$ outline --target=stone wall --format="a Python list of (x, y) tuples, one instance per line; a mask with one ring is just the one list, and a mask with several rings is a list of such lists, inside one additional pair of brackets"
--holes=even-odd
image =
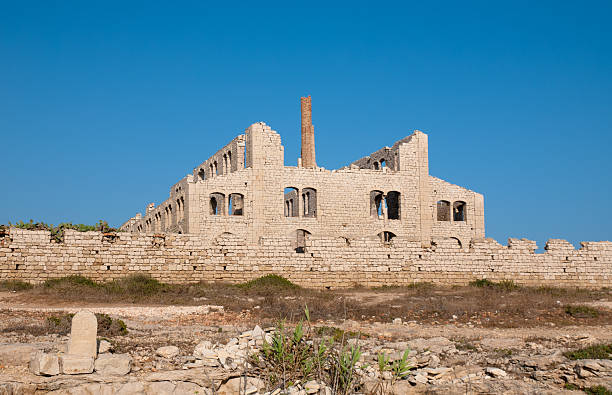
[(352, 239), (342, 237), (328, 238), (307, 237), (304, 253), (296, 252), (294, 238), (260, 238), (256, 246), (249, 245), (244, 238), (223, 232), (213, 239), (193, 234), (138, 234), (123, 232), (107, 235), (96, 232), (66, 231), (63, 243), (51, 242), (49, 232), (10, 229), (8, 233), (0, 236), (0, 280), (17, 279), (35, 283), (76, 273), (102, 282), (134, 273), (146, 273), (164, 282), (175, 283), (210, 281), (242, 282), (268, 274), (281, 275), (302, 286), (340, 288), (359, 284), (366, 286), (401, 285), (423, 282), (460, 286), (476, 279), (486, 278), (493, 281), (512, 280), (519, 284), (557, 286), (612, 287), (612, 242), (584, 242), (578, 251), (565, 240), (548, 240), (545, 253), (534, 253), (536, 246), (534, 241), (510, 239), (506, 247), (491, 239), (482, 239), (461, 247), (456, 238), (434, 238), (431, 247), (423, 248), (420, 241), (397, 237), (386, 243), (375, 237)]

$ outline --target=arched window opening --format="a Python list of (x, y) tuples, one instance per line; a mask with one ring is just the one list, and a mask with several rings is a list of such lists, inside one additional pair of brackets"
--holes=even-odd
[(453, 221), (466, 221), (466, 203), (462, 201), (457, 201), (453, 203)]
[(225, 195), (221, 193), (214, 193), (210, 195), (210, 215), (223, 215), (224, 211), (224, 209)]
[(232, 167), (233, 169), (231, 158), (231, 151), (228, 151), (227, 153), (227, 157), (228, 161), (227, 168), (228, 169), (227, 172), (228, 173), (232, 172)]
[(214, 167), (212, 163), (209, 165), (210, 169), (210, 175), (211, 179), (213, 177), (215, 173), (214, 171)]
[(204, 169), (200, 168), (202, 169), (199, 169), (198, 174), (198, 178), (199, 176), (200, 181), (204, 181), (206, 178), (206, 174), (204, 170)]
[(214, 173), (215, 175), (219, 175), (219, 173), (218, 164), (216, 160), (213, 165), (214, 165)]
[(450, 202), (445, 200), (441, 200), (437, 202), (437, 220), (440, 221), (450, 221)]
[(386, 167), (386, 163), (385, 159), (383, 159), (380, 161), (380, 165), (381, 169), (384, 169)]
[(387, 215), (388, 219), (393, 220), (400, 219), (400, 193), (396, 191), (391, 191), (387, 193), (386, 198)]
[(316, 190), (312, 188), (305, 188), (302, 190), (302, 194), (303, 216), (306, 217), (315, 217), (317, 216), (316, 212), (317, 202), (316, 194)]
[(393, 233), (388, 231), (384, 231), (378, 234), (378, 235), (383, 243), (385, 244), (389, 244), (394, 237), (395, 239), (396, 235)]
[(374, 170), (379, 170), (379, 164), (376, 160), (374, 163), (373, 161), (373, 166)]
[(229, 195), (229, 215), (243, 216), (243, 207), (244, 203), (243, 195), (238, 193), (233, 193)]
[(371, 217), (375, 218), (384, 219), (383, 212), (383, 192), (375, 190), (370, 192), (370, 211)]
[(288, 187), (284, 189), (285, 214), (285, 217), (299, 217), (299, 189), (292, 187)]
[(302, 229), (298, 229), (297, 231), (296, 229), (296, 246), (295, 251), (298, 253), (305, 253), (306, 251), (306, 241), (310, 235), (310, 232), (307, 231)]

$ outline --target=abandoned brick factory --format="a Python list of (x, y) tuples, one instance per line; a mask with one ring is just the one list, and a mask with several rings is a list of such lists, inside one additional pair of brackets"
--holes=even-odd
[(429, 175), (427, 135), (419, 131), (352, 163), (342, 169), (326, 170), (316, 165), (314, 128), (311, 119), (311, 97), (303, 97), (301, 101), (301, 156), (296, 167), (284, 166), (284, 151), (279, 134), (263, 123), (254, 124), (197, 167), (192, 172), (170, 188), (170, 197), (160, 205), (149, 204), (144, 215), (138, 214), (123, 225), (122, 229), (133, 232), (167, 232), (197, 234), (213, 239), (225, 232), (244, 239), (250, 244), (259, 244), (261, 237), (286, 237), (294, 239), (297, 248), (302, 250), (307, 237), (344, 237), (347, 243), (356, 238), (375, 237), (386, 243), (394, 238), (418, 241), (424, 246), (429, 246), (433, 237), (452, 237), (460, 246), (468, 246), (472, 240), (485, 238), (483, 195)]

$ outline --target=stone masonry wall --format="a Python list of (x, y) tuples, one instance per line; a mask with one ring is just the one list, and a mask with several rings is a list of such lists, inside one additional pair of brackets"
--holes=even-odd
[(49, 232), (11, 229), (8, 234), (0, 235), (0, 280), (17, 279), (35, 283), (49, 279), (79, 274), (102, 282), (134, 273), (145, 273), (164, 282), (177, 283), (208, 281), (242, 282), (271, 273), (281, 275), (302, 286), (340, 288), (358, 284), (367, 286), (398, 285), (426, 282), (449, 285), (464, 284), (476, 279), (487, 278), (493, 281), (512, 280), (519, 284), (557, 286), (612, 287), (612, 242), (584, 242), (578, 251), (565, 240), (548, 240), (545, 253), (535, 254), (535, 241), (511, 239), (506, 247), (491, 239), (471, 242), (470, 246), (461, 247), (455, 238), (434, 239), (430, 248), (423, 248), (420, 242), (397, 237), (387, 244), (375, 237), (359, 239), (333, 238), (308, 238), (304, 254), (295, 252), (292, 238), (261, 238), (257, 246), (247, 245), (246, 239), (229, 234), (222, 234), (211, 240), (200, 235), (119, 233), (112, 235), (90, 232), (66, 231), (64, 243), (51, 242)]

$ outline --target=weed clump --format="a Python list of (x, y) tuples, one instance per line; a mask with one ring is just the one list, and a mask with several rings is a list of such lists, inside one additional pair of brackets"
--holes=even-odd
[(503, 280), (499, 282), (494, 282), (487, 279), (480, 279), (472, 281), (468, 284), (473, 287), (484, 288), (495, 288), (504, 291), (511, 291), (515, 290), (520, 287), (511, 280)]
[(599, 311), (591, 307), (583, 305), (567, 305), (564, 309), (566, 314), (576, 318), (595, 318), (599, 316)]
[(5, 281), (0, 281), (0, 290), (5, 291), (22, 291), (32, 289), (33, 287), (32, 285), (23, 281), (19, 280), (3, 280)]
[(608, 344), (603, 343), (594, 345), (584, 348), (566, 352), (565, 351), (564, 356), (571, 360), (590, 359), (612, 359), (612, 343)]

